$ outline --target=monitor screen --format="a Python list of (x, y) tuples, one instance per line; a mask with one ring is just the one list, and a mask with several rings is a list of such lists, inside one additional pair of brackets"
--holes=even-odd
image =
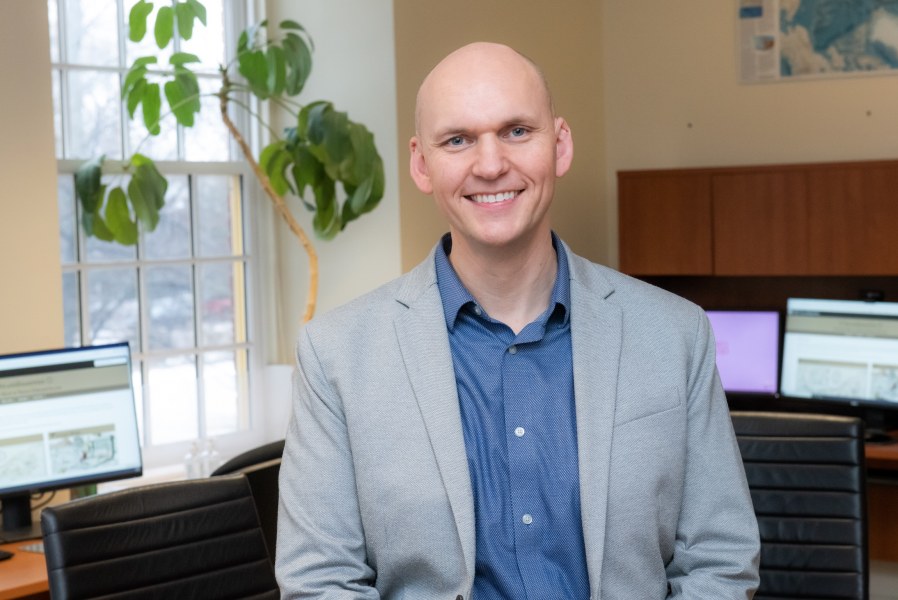
[(780, 316), (778, 311), (766, 310), (707, 310), (715, 337), (717, 350), (717, 366), (724, 390), (728, 392), (758, 394), (776, 394), (778, 385)]
[(794, 298), (788, 300), (783, 356), (781, 392), (787, 396), (856, 404), (867, 404), (898, 408), (898, 303)]
[(131, 374), (130, 354), (128, 343), (65, 349), (0, 356), (0, 499), (2, 503), (3, 527), (0, 538), (9, 541), (40, 532), (30, 515), (30, 495), (34, 493), (136, 476), (142, 474), (142, 462)]

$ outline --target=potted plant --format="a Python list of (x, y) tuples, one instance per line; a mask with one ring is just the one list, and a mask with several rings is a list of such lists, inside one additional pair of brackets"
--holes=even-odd
[[(303, 323), (314, 316), (318, 286), (318, 260), (314, 245), (283, 199), (287, 193), (296, 194), (313, 214), (313, 230), (320, 239), (333, 239), (347, 224), (376, 207), (384, 193), (384, 168), (370, 131), (324, 100), (301, 105), (294, 99), (300, 94), (312, 68), (313, 40), (299, 23), (287, 19), (274, 28), (264, 21), (248, 28), (240, 35), (235, 56), (219, 69), (221, 86), (216, 94), (222, 123), (229, 131), (269, 200), (305, 249), (309, 265), (309, 285)], [(76, 172), (76, 195), (82, 208), (82, 226), (88, 235), (126, 245), (136, 244), (139, 230), (152, 231), (158, 223), (168, 184), (151, 158), (137, 152), (126, 159), (124, 169), (130, 177), (128, 184), (109, 187), (103, 183), (103, 155), (83, 163)], [(198, 80), (190, 65), (200, 61), (195, 55), (174, 51), (168, 61), (168, 68), (160, 68), (158, 55), (135, 58), (122, 84), (122, 97), (131, 119), (141, 119), (150, 137), (158, 135), (170, 117), (183, 127), (192, 127), (201, 108)], [(129, 12), (129, 39), (137, 43), (151, 32), (160, 51), (171, 45), (176, 31), (183, 40), (191, 39), (196, 21), (205, 26), (206, 10), (200, 0), (180, 0), (157, 8), (150, 2), (139, 0)], [(232, 107), (250, 110), (237, 100), (237, 94), (249, 93), (259, 100), (272, 102), (291, 113), (296, 123), (262, 149), (257, 158), (229, 115)], [(257, 113), (249, 111), (267, 130), (272, 130)]]

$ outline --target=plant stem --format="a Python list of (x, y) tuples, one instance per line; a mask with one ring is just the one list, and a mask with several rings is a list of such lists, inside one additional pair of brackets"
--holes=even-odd
[(244, 138), (228, 115), (228, 101), (227, 92), (229, 85), (227, 73), (222, 71), (223, 85), (219, 94), (221, 115), (224, 123), (236, 141), (252, 170), (270, 199), (274, 205), (275, 209), (285, 221), (292, 232), (300, 241), (308, 257), (309, 273), (309, 283), (305, 311), (302, 318), (302, 324), (306, 323), (313, 317), (317, 301), (318, 279), (318, 258), (317, 253), (311, 241), (295, 218), (284, 200), (273, 188), (267, 175), (254, 158), (251, 149)]

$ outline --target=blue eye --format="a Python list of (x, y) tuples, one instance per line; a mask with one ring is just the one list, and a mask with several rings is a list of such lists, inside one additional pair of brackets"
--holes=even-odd
[(451, 138), (450, 137), (448, 141), (447, 139), (447, 144), (451, 146), (458, 146), (463, 145), (464, 141), (463, 137), (459, 136), (455, 136)]
[(526, 134), (526, 129), (523, 127), (514, 127), (510, 132), (513, 137), (520, 137)]

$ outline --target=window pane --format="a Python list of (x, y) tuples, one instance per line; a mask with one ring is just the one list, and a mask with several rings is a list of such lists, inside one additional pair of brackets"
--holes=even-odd
[[(243, 333), (244, 328), (235, 324), (235, 295), (239, 299), (243, 284), (243, 262), (200, 265), (199, 270), (202, 294), (201, 304), (202, 340), (205, 345), (231, 344), (238, 340), (237, 331)], [(244, 335), (239, 335), (239, 341), (243, 341)]]
[(165, 205), (160, 213), (159, 221), (155, 231), (145, 234), (144, 257), (148, 259), (177, 258), (189, 258), (191, 254), (191, 220), (188, 185), (188, 178), (184, 176), (168, 176), (169, 187), (166, 193)]
[(60, 245), (60, 256), (62, 264), (73, 264), (77, 258), (76, 246), (77, 242), (76, 229), (77, 225), (76, 218), (74, 187), (74, 178), (70, 175), (64, 174), (57, 178), (58, 207), (59, 217)]
[(86, 65), (118, 66), (119, 51), (117, 34), (118, 30), (118, 15), (115, 2), (108, 0), (65, 0), (65, 7), (67, 56), (65, 62)]
[(204, 373), (203, 377), (207, 426), (207, 435), (217, 435), (234, 432), (246, 427), (246, 411), (242, 409), (241, 398), (245, 397), (245, 390), (247, 386), (246, 367), (246, 351), (241, 350), (234, 352), (210, 352), (204, 356)]
[(196, 181), (197, 197), (199, 252), (200, 256), (229, 256), (242, 254), (242, 221), (240, 212), (239, 189), (239, 178), (235, 176), (199, 176)]
[(199, 437), (198, 422), (197, 379), (195, 357), (189, 356), (175, 356), (148, 360), (149, 371), (147, 384), (144, 390), (145, 396), (144, 401), (149, 401), (150, 443), (155, 445), (195, 439)]
[(72, 136), (65, 140), (66, 159), (88, 159), (105, 154), (108, 159), (122, 159), (121, 142), (121, 110), (119, 77), (116, 73), (71, 71), (66, 74), (69, 85), (67, 115), (69, 115), (67, 132)]
[(167, 266), (165, 267), (147, 267), (146, 272), (149, 345), (151, 350), (193, 347), (195, 342), (194, 331), (194, 310), (192, 276), (191, 266)]
[(81, 346), (80, 332), (81, 326), (78, 281), (79, 276), (77, 272), (63, 272), (63, 279), (64, 342), (65, 347), (76, 347)]
[[(157, 161), (178, 159), (177, 133), (178, 129), (173, 115), (166, 116), (169, 107), (163, 98), (161, 126), (159, 135), (153, 136), (149, 134), (144, 122), (140, 108), (135, 112), (134, 119), (127, 119), (128, 137), (128, 155), (138, 152), (152, 158)], [(160, 92), (163, 96), (165, 92)]]
[(211, 95), (217, 93), (222, 83), (217, 79), (200, 78), (199, 83), (202, 95), (201, 100), (202, 107), (201, 111), (196, 117), (194, 127), (184, 129), (186, 160), (206, 162), (219, 161), (227, 161), (230, 157), (230, 145), (229, 132), (221, 117), (218, 98)]
[(52, 98), (54, 109), (54, 113), (53, 117), (54, 121), (55, 155), (58, 159), (63, 157), (63, 142), (62, 119), (62, 113), (60, 109), (61, 104), (60, 83), (61, 72), (57, 70), (53, 70), (51, 74)]
[(91, 344), (114, 343), (124, 341), (128, 341), (133, 351), (139, 351), (139, 331), (137, 281), (136, 268), (106, 269), (91, 270), (86, 273), (87, 281)]
[(51, 62), (56, 63), (60, 61), (59, 53), (58, 16), (58, 7), (57, 0), (48, 0), (48, 18), (50, 45)]
[(202, 0), (206, 10), (206, 26), (202, 26), (199, 22), (195, 21), (191, 39), (182, 41), (181, 46), (182, 51), (196, 55), (201, 61), (200, 65), (196, 65), (198, 70), (213, 72), (217, 72), (219, 66), (226, 63), (225, 55), (223, 9), (222, 0)]

